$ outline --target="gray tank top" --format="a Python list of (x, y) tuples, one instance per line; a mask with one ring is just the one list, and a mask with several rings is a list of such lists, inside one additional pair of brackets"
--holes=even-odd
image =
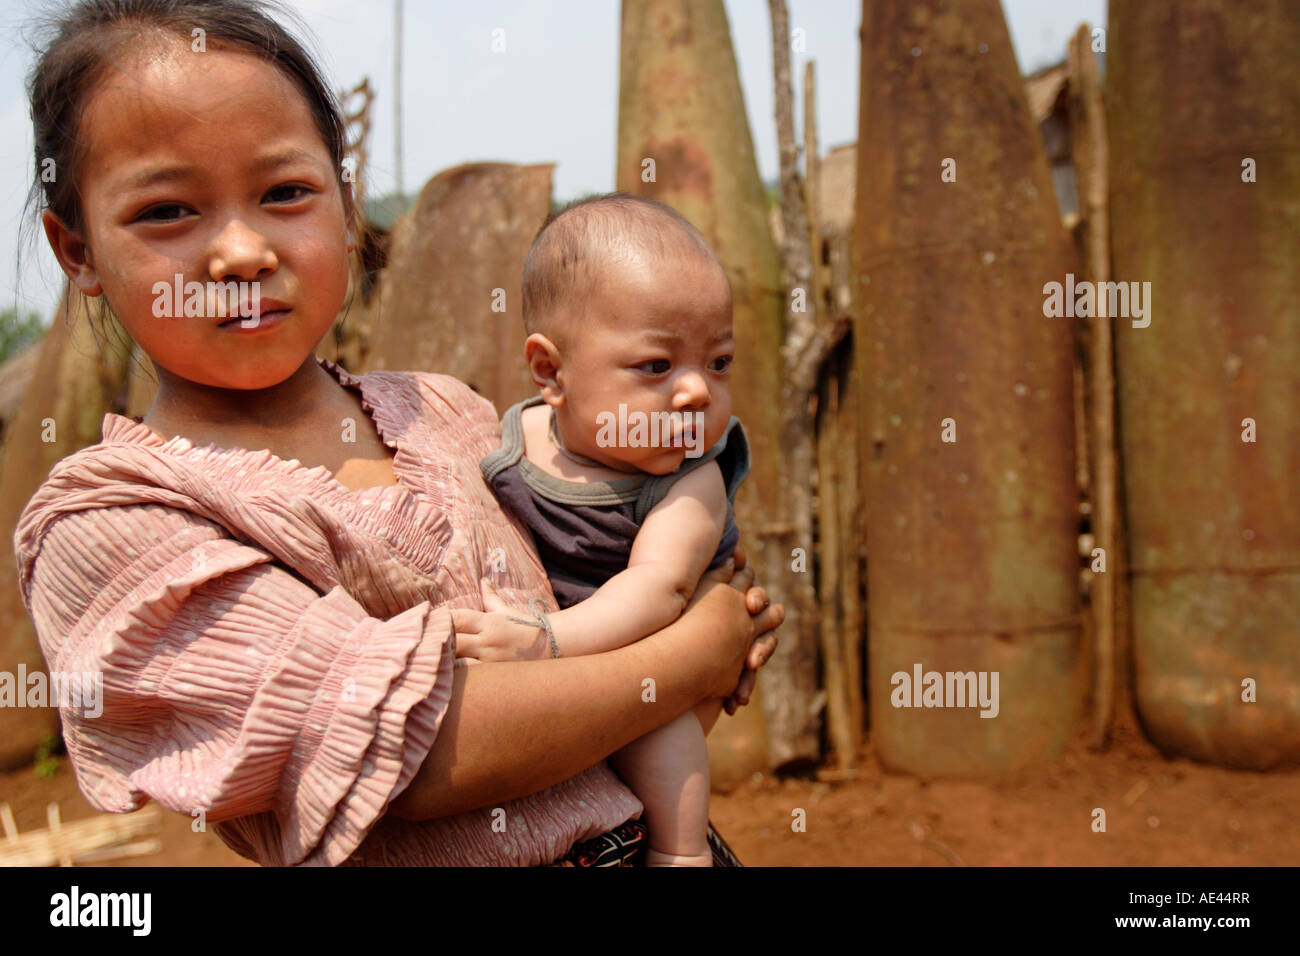
[(705, 463), (716, 460), (721, 468), (728, 497), (727, 519), (724, 533), (710, 567), (720, 565), (730, 556), (740, 536), (734, 520), (734, 497), (751, 466), (750, 447), (738, 417), (732, 416), (721, 440), (697, 458), (686, 458), (678, 470), (666, 475), (639, 474), (604, 482), (571, 482), (548, 474), (525, 458), (521, 414), (524, 409), (545, 401), (538, 395), (512, 406), (502, 418), (502, 446), (481, 460), (480, 469), (500, 501), (530, 529), (560, 607), (564, 609), (590, 597), (604, 582), (627, 567), (634, 538), (651, 509), (665, 498), (674, 482)]

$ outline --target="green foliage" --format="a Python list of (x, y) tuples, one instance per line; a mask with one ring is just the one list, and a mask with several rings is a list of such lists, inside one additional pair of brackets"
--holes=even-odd
[(396, 220), (412, 206), (418, 197), (418, 193), (413, 195), (400, 196), (395, 193), (391, 193), (372, 199), (367, 199), (365, 203), (365, 215), (368, 222), (386, 230), (391, 230)]
[(4, 362), (18, 354), (42, 336), (48, 328), (48, 323), (43, 322), (40, 316), (34, 311), (20, 317), (14, 308), (0, 309), (0, 362)]
[(44, 737), (35, 754), (34, 770), (38, 778), (47, 779), (52, 776), (58, 771), (60, 764), (57, 758), (52, 755), (59, 747), (61, 742), (58, 734), (51, 733)]

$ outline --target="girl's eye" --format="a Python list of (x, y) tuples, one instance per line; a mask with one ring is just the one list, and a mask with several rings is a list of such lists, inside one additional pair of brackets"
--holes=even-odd
[(714, 372), (724, 372), (728, 370), (733, 360), (732, 356), (722, 356), (714, 360), (710, 367)]
[[(300, 194), (306, 194), (310, 192), (307, 188), (301, 185), (293, 184), (286, 184), (275, 187), (267, 193), (267, 198), (283, 203), (286, 202), (291, 202), (300, 198)], [(280, 198), (278, 200), (272, 199), (278, 194)]]
[(656, 359), (638, 365), (637, 368), (654, 375), (661, 375), (667, 372), (671, 366), (670, 360), (662, 359)]
[[(168, 223), (177, 221), (182, 218), (186, 208), (176, 203), (155, 206), (147, 210), (138, 217), (138, 221), (144, 221), (156, 223)], [(162, 213), (173, 213), (169, 215), (158, 215)]]

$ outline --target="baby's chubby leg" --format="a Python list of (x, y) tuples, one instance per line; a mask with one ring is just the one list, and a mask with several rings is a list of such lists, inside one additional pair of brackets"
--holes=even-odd
[(712, 855), (707, 839), (709, 788), (709, 772), (704, 733), (697, 712), (687, 711), (675, 720), (628, 745), (609, 758), (616, 771), (645, 806), (645, 821), (649, 831), (648, 865), (711, 866)]

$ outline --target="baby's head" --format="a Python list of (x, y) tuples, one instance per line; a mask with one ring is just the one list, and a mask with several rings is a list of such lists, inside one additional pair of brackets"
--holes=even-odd
[(37, 177), (30, 197), (62, 268), (84, 295), (102, 296), (128, 333), (153, 360), (161, 376), (224, 389), (262, 389), (280, 383), (303, 366), (335, 319), (346, 295), (353, 209), (343, 170), (344, 131), (337, 100), (310, 55), (270, 14), (287, 12), (256, 0), (82, 0), (49, 27), (52, 34), (29, 78)]
[(702, 235), (680, 213), (655, 200), (617, 193), (576, 202), (551, 219), (536, 236), (523, 268), (523, 302), (527, 362), (544, 399), (554, 409), (564, 447), (620, 471), (665, 474), (677, 469), (687, 455), (697, 456), (721, 439), (731, 416), (730, 369), (734, 351), (731, 290), (725, 271)]

